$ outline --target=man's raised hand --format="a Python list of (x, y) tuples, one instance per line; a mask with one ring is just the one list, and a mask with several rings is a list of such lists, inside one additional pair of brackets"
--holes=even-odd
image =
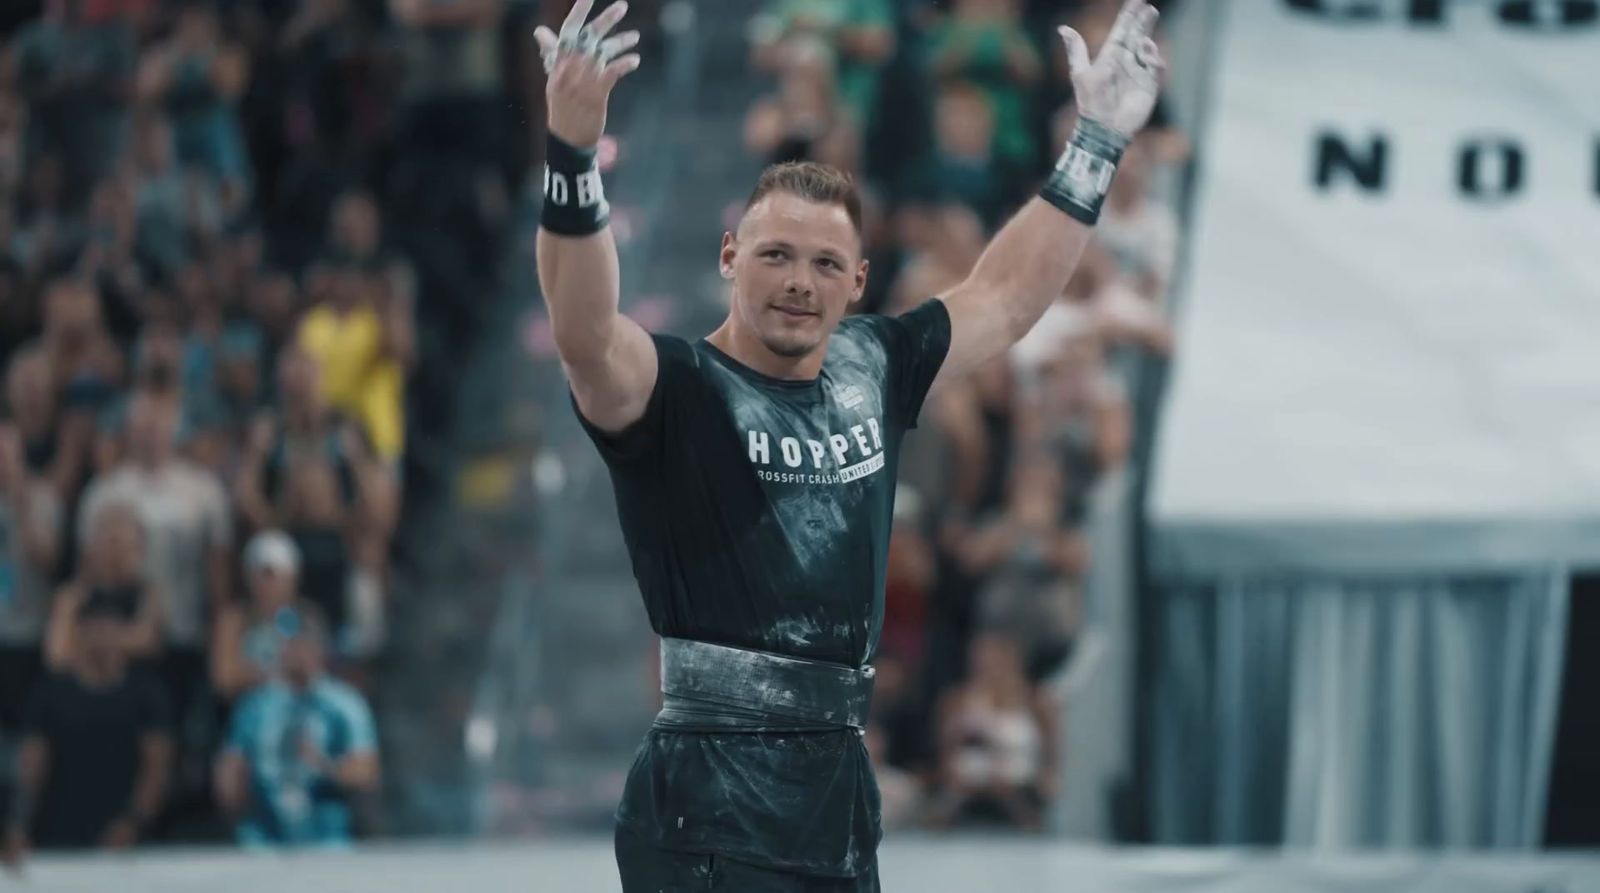
[(534, 31), (548, 77), (546, 93), (549, 131), (571, 146), (584, 149), (595, 146), (603, 134), (610, 91), (623, 76), (638, 68), (641, 57), (636, 53), (618, 55), (638, 44), (640, 32), (633, 30), (607, 37), (628, 10), (625, 0), (614, 2), (586, 25), (594, 0), (578, 0), (562, 25), (559, 36), (543, 25)]
[(1097, 57), (1091, 62), (1085, 40), (1073, 28), (1063, 26), (1060, 31), (1067, 50), (1075, 96), (1080, 116), (1094, 121), (1128, 138), (1134, 136), (1148, 120), (1159, 93), (1161, 73), (1165, 64), (1151, 35), (1160, 13), (1145, 0), (1126, 0)]

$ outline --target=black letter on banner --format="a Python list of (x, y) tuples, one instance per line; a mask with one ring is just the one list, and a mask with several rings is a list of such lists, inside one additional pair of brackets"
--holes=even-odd
[[(1342, 0), (1330, 8), (1328, 0), (1285, 0), (1286, 5), (1292, 10), (1335, 18), (1346, 21), (1371, 21), (1384, 18), (1387, 8), (1400, 6), (1401, 0), (1387, 0), (1383, 3), (1370, 0)], [(1433, 25), (1442, 24), (1444, 0), (1408, 0), (1404, 15), (1412, 25), (1423, 23)]]
[(1600, 0), (1507, 0), (1500, 5), (1499, 16), (1502, 21), (1509, 24), (1538, 27), (1567, 27), (1594, 23), (1600, 19)]
[(1412, 24), (1424, 23), (1432, 25), (1438, 25), (1443, 23), (1443, 0), (1411, 0), (1408, 16), (1409, 20)]
[[(1462, 147), (1458, 171), (1460, 187), (1464, 194), (1474, 198), (1489, 199), (1509, 197), (1520, 191), (1523, 180), (1523, 153), (1519, 145), (1509, 140), (1501, 139), (1492, 142), (1481, 140), (1472, 141)], [(1500, 182), (1497, 187), (1485, 187), (1481, 176), (1482, 158), (1487, 152), (1496, 152), (1502, 160)]]
[(1382, 11), (1379, 6), (1366, 0), (1344, 0), (1330, 10), (1327, 6), (1327, 0), (1285, 0), (1288, 7), (1292, 10), (1326, 16), (1346, 20), (1374, 20), (1380, 18)]
[(1327, 190), (1330, 186), (1337, 170), (1342, 169), (1350, 174), (1362, 188), (1368, 191), (1379, 191), (1383, 190), (1387, 156), (1387, 139), (1381, 136), (1373, 138), (1364, 157), (1358, 157), (1345, 142), (1336, 135), (1325, 132), (1317, 137), (1314, 181), (1320, 189)]

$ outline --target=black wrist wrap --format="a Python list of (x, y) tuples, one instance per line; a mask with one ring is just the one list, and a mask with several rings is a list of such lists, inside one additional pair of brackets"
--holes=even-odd
[(585, 236), (598, 232), (606, 226), (609, 218), (609, 206), (605, 198), (594, 149), (577, 149), (553, 135), (548, 135), (544, 176), (544, 195), (541, 213), (541, 226), (552, 233), (568, 236)]

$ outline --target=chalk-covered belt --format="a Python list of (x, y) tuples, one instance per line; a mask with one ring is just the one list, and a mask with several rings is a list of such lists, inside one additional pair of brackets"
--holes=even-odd
[(864, 730), (874, 682), (874, 669), (870, 665), (859, 668), (691, 640), (663, 637), (661, 651), (661, 685), (664, 694), (801, 720)]

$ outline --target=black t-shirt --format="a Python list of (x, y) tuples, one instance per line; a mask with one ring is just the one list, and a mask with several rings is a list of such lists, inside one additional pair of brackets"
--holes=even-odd
[[(656, 633), (859, 666), (871, 661), (882, 625), (884, 585), (899, 449), (950, 346), (950, 320), (943, 302), (931, 300), (901, 317), (847, 317), (831, 337), (821, 374), (810, 382), (772, 379), (741, 365), (708, 343), (655, 335), (659, 375), (642, 419), (616, 436), (585, 425), (611, 471), (623, 534), (652, 626)], [(617, 818), (637, 833), (667, 848), (720, 853), (747, 861), (813, 873), (853, 876), (872, 855), (880, 837), (877, 791), (859, 735), (850, 730), (810, 733), (696, 733), (655, 729), (639, 750)]]
[(36, 688), (24, 722), (24, 735), (44, 737), (49, 750), (47, 782), (40, 794), (32, 830), (33, 843), (41, 847), (91, 847), (97, 845), (110, 822), (128, 810), (141, 759), (141, 739), (147, 733), (169, 731), (170, 713), (164, 693), (148, 674), (130, 669), (119, 684), (100, 690), (87, 688), (72, 675), (50, 674)]

